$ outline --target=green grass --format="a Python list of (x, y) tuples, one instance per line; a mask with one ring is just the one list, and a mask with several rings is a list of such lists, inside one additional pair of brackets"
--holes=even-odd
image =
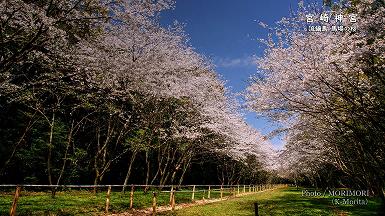
[[(194, 206), (179, 210), (173, 213), (168, 211), (162, 215), (178, 215), (182, 216), (197, 215), (211, 215), (215, 216), (224, 215), (254, 215), (254, 202), (259, 202), (259, 215), (351, 215), (355, 216), (374, 215), (379, 207), (379, 200), (371, 198), (368, 205), (360, 206), (336, 206), (332, 204), (330, 197), (305, 197), (301, 196), (302, 188), (288, 188), (284, 189), (278, 189), (235, 198), (202, 206)], [(59, 216), (82, 215), (100, 215), (104, 213), (105, 208), (106, 192), (100, 192), (95, 195), (90, 190), (73, 190), (57, 192), (56, 198), (52, 198), (49, 191), (41, 192), (32, 192), (23, 190), (20, 197), (17, 209), (17, 215), (21, 216), (28, 215), (55, 215)], [(112, 191), (111, 196), (110, 213), (115, 213), (128, 211), (130, 192), (123, 194), (118, 191)], [(151, 207), (152, 201), (152, 190), (146, 194), (139, 190), (134, 193), (134, 208), (138, 209)], [(13, 197), (13, 192), (0, 192), (0, 215), (8, 215)], [(191, 188), (176, 192), (176, 203), (187, 203), (191, 202)], [(168, 205), (169, 201), (169, 192), (158, 193), (157, 200), (157, 206)], [(204, 196), (207, 200), (207, 190), (205, 191), (197, 191), (195, 194), (195, 199), (200, 201)], [(218, 191), (211, 191), (211, 198), (220, 198), (220, 192)], [(230, 191), (225, 191), (224, 196), (230, 195)], [(204, 190), (197, 187), (196, 190)]]
[[(105, 209), (106, 197), (106, 192), (100, 192), (95, 195), (89, 190), (73, 190), (57, 192), (55, 198), (52, 198), (49, 191), (41, 192), (33, 192), (22, 190), (17, 207), (17, 215), (21, 216), (40, 215), (47, 215), (54, 214), (59, 216), (82, 215), (99, 215), (103, 213)], [(130, 192), (129, 191), (124, 194), (118, 191), (112, 191), (110, 199), (110, 204), (109, 213), (115, 213), (128, 211), (129, 205)], [(134, 192), (133, 208), (138, 209), (147, 208), (152, 206), (152, 191), (150, 191), (146, 194), (139, 190)], [(8, 215), (13, 199), (13, 192), (0, 192), (0, 215)], [(175, 196), (176, 203), (187, 203), (191, 202), (191, 187), (190, 190), (186, 189), (177, 192)], [(158, 192), (157, 199), (157, 205), (160, 206), (169, 204), (169, 192)], [(203, 195), (207, 200), (207, 191), (198, 191), (204, 189), (196, 188), (195, 199), (202, 199)], [(220, 198), (220, 191), (211, 191), (211, 198)], [(225, 191), (223, 195), (226, 196), (230, 195), (230, 191)]]
[(304, 216), (309, 215), (313, 216), (334, 215), (351, 215), (355, 216), (376, 215), (381, 202), (375, 198), (370, 198), (368, 205), (354, 206), (349, 205), (345, 206), (336, 206), (332, 204), (330, 197), (302, 197), (302, 188), (298, 189), (294, 188), (287, 188), (285, 189), (278, 189), (271, 191), (262, 192), (257, 194), (243, 196), (221, 202), (213, 203), (202, 206), (195, 206), (179, 210), (173, 213), (169, 212), (163, 213), (163, 215), (193, 216), (202, 216), (206, 215), (215, 216), (237, 215), (242, 216), (250, 216), (254, 215), (254, 202), (258, 202), (259, 210), (259, 215), (264, 215), (268, 216), (273, 215), (299, 215)]

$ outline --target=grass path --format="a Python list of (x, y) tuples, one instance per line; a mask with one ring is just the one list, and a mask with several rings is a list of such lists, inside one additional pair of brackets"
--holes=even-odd
[(169, 212), (162, 213), (162, 215), (193, 216), (204, 216), (208, 215), (213, 216), (232, 216), (236, 215), (245, 216), (250, 216), (254, 215), (254, 202), (259, 202), (259, 215), (299, 215), (303, 216), (344, 215), (352, 215), (356, 216), (375, 215), (379, 205), (378, 200), (374, 199), (369, 201), (368, 205), (362, 206), (334, 206), (331, 202), (331, 198), (325, 197), (305, 197), (301, 196), (302, 189), (290, 188), (278, 189), (245, 196), (232, 199), (216, 203), (213, 203), (202, 206), (194, 206), (179, 210), (173, 213)]

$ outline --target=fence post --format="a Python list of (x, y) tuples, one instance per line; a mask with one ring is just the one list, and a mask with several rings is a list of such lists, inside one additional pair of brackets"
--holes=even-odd
[(236, 188), (234, 187), (232, 187), (233, 196), (235, 197), (237, 195)]
[(237, 185), (237, 195), (241, 194), (240, 193), (240, 187), (241, 186)]
[(173, 191), (172, 193), (172, 197), (171, 206), (173, 212), (175, 209), (175, 191)]
[(258, 209), (258, 204), (256, 201), (254, 204), (255, 214), (255, 216), (259, 216)]
[(10, 211), (10, 216), (15, 216), (16, 214), (17, 203), (20, 195), (21, 187), (19, 186), (17, 186), (16, 189), (12, 205)]
[(206, 190), (203, 190), (203, 196), (202, 199), (204, 203), (205, 200), (205, 196)]
[(110, 202), (110, 196), (111, 190), (111, 186), (109, 186), (108, 189), (106, 196), (106, 206), (105, 210), (106, 214), (108, 214)]
[(130, 197), (130, 209), (134, 208), (133, 207), (133, 201), (134, 191), (134, 187), (132, 184), (131, 188)]
[(211, 187), (209, 185), (208, 192), (208, 199), (210, 199)]
[(152, 210), (153, 208), (152, 215), (155, 216), (156, 214), (156, 194), (157, 196), (156, 192), (153, 192), (153, 197)]
[(192, 201), (194, 201), (195, 195), (195, 184), (193, 187), (192, 194), (192, 198), (191, 196)]
[(220, 197), (222, 201), (223, 198), (223, 186), (221, 184), (220, 193)]
[(246, 191), (246, 187), (247, 186), (243, 185), (243, 193), (247, 192)]
[(170, 205), (172, 205), (172, 200), (173, 190), (173, 186), (172, 184), (170, 192), (170, 196), (169, 201)]
[(249, 185), (249, 194), (251, 191), (251, 185)]

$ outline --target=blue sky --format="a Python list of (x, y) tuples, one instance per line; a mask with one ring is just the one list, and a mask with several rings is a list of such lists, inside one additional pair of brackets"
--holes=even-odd
[[(199, 52), (211, 58), (217, 66), (216, 70), (227, 82), (227, 86), (235, 93), (244, 91), (247, 85), (248, 78), (258, 71), (252, 60), (254, 56), (262, 56), (264, 48), (263, 45), (256, 41), (257, 38), (266, 38), (267, 32), (258, 25), (258, 20), (270, 25), (279, 20), (284, 16), (288, 16), (290, 12), (290, 8), (296, 8), (298, 0), (282, 0), (278, 1), (264, 0), (177, 0), (175, 10), (166, 11), (161, 14), (161, 20), (163, 24), (170, 24), (175, 20), (185, 24), (185, 31), (189, 35), (191, 44)], [(256, 118), (255, 114), (251, 113), (246, 113), (246, 120), (249, 124), (256, 128), (264, 134), (270, 132), (275, 126), (269, 123), (266, 119)], [(275, 147), (279, 149), (282, 148), (283, 142), (280, 138), (276, 138), (271, 140)]]

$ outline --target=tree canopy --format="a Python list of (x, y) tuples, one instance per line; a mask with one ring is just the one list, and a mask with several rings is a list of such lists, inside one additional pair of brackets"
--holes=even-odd
[[(170, 0), (144, 1), (116, 1), (54, 0), (49, 1), (7, 0), (0, 2), (0, 140), (0, 183), (65, 184), (91, 184), (112, 183), (121, 184), (138, 183), (163, 185), (197, 181), (194, 175), (204, 168), (211, 170), (200, 182), (229, 184), (267, 181), (269, 176), (261, 171), (272, 165), (270, 158), (274, 155), (271, 145), (254, 129), (247, 124), (240, 113), (240, 107), (216, 72), (210, 60), (195, 51), (190, 44), (181, 24), (176, 23), (168, 28), (159, 24), (159, 12), (173, 8), (174, 2)], [(235, 176), (221, 178), (227, 171)]]

